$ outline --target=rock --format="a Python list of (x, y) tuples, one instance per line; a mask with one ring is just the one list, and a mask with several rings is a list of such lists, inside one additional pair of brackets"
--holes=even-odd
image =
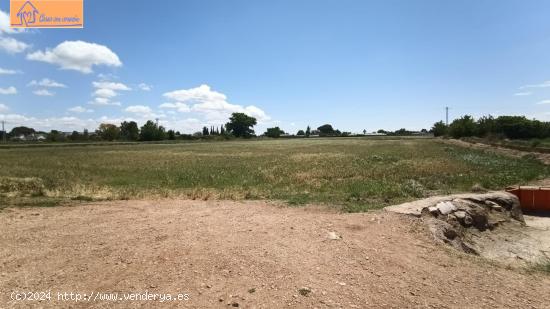
[(473, 221), (472, 217), (465, 211), (460, 210), (455, 212), (454, 215), (457, 218), (461, 225), (468, 227), (472, 225)]
[(447, 202), (441, 202), (439, 203), (435, 206), (439, 212), (443, 215), (446, 215), (451, 213), (457, 209), (455, 205), (451, 202), (449, 201), (445, 201)]
[(328, 232), (328, 238), (331, 240), (339, 240), (342, 238), (334, 232), (330, 231), (332, 232)]
[(307, 287), (303, 287), (298, 290), (300, 294), (300, 295), (308, 297), (307, 296), (311, 293), (311, 289)]
[(433, 215), (437, 215), (439, 213), (438, 208), (434, 206), (432, 206), (428, 207), (429, 214), (430, 212)]

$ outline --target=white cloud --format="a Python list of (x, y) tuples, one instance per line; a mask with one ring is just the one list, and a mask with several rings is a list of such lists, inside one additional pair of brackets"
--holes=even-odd
[(50, 91), (46, 89), (40, 89), (33, 91), (33, 95), (34, 94), (38, 96), (54, 96), (55, 94), (55, 93)]
[(129, 91), (132, 89), (127, 86), (126, 85), (121, 83), (104, 81), (99, 81), (101, 82), (94, 82), (92, 83), (95, 88), (102, 89), (107, 89), (117, 91)]
[(528, 96), (532, 95), (532, 92), (519, 92), (514, 94), (516, 96)]
[(1, 104), (0, 102), (0, 113), (3, 113), (8, 111), (9, 110), (8, 106), (4, 105), (6, 104)]
[(227, 99), (225, 95), (221, 93), (214, 91), (207, 85), (202, 85), (195, 88), (181, 90), (177, 90), (170, 92), (165, 93), (164, 96), (168, 98), (176, 101), (185, 102), (213, 102), (224, 101)]
[(20, 28), (10, 28), (10, 17), (8, 13), (1, 10), (0, 11), (0, 34), (4, 33), (8, 34), (12, 34), (24, 32), (25, 30), (26, 29)]
[(92, 105), (101, 106), (119, 106), (122, 104), (119, 102), (113, 102), (111, 101), (107, 98), (99, 97), (94, 98), (92, 102), (91, 100), (88, 104)]
[[(177, 90), (165, 93), (164, 97), (177, 101), (173, 104), (179, 103), (188, 105), (192, 104), (191, 111), (201, 114), (210, 122), (222, 122), (227, 120), (231, 113), (239, 112), (248, 114), (250, 116), (257, 118), (258, 122), (265, 122), (271, 119), (264, 111), (257, 107), (252, 105), (246, 107), (227, 102), (227, 97), (222, 93), (214, 91), (207, 85), (202, 85), (198, 87), (189, 89)], [(171, 105), (166, 105), (166, 103), (160, 106), (162, 108), (175, 108)]]
[(138, 86), (141, 90), (146, 91), (150, 91), (152, 88), (152, 86), (144, 83), (140, 83)]
[(539, 84), (527, 85), (520, 87), (520, 89), (537, 88), (546, 88), (550, 87), (550, 81), (545, 81)]
[(52, 64), (59, 65), (61, 69), (68, 70), (75, 70), (87, 74), (93, 72), (92, 67), (100, 65), (118, 67), (122, 66), (122, 63), (117, 55), (106, 46), (82, 41), (65, 41), (54, 48), (43, 51), (37, 51), (27, 55), (28, 60), (40, 61)]
[(132, 90), (131, 88), (122, 83), (113, 82), (107, 81), (100, 81), (98, 82), (93, 82), (92, 85), (96, 89), (92, 95), (95, 99), (89, 104), (96, 105), (100, 105), (104, 106), (111, 105), (117, 105), (117, 106), (121, 105), (120, 102), (112, 102), (109, 100), (119, 95), (118, 91), (128, 91)]
[(59, 88), (66, 88), (67, 86), (63, 84), (47, 78), (43, 78), (43, 79), (39, 81), (33, 80), (26, 86), (38, 86), (42, 87)]
[(93, 94), (93, 96), (101, 98), (110, 98), (115, 97), (118, 95), (114, 90), (108, 89), (97, 89)]
[(540, 105), (550, 104), (550, 100), (543, 100), (541, 101), (540, 101), (535, 104)]
[(184, 103), (178, 102), (174, 102), (176, 103), (164, 103), (160, 105), (159, 104), (159, 108), (164, 109), (173, 109), (178, 111), (179, 112), (190, 112), (191, 110), (189, 106)]
[(133, 105), (135, 106), (130, 106), (125, 109), (126, 112), (140, 114), (148, 115), (152, 113), (152, 111), (150, 107), (141, 105)]
[(8, 95), (15, 94), (17, 93), (17, 89), (15, 87), (11, 86), (7, 88), (0, 88), (0, 94), (4, 95)]
[(88, 109), (81, 106), (74, 106), (76, 107), (69, 108), (68, 111), (76, 113), (90, 113), (94, 111), (92, 109)]
[(31, 46), (27, 44), (10, 37), (0, 37), (0, 50), (2, 50), (10, 54), (20, 53), (24, 51), (30, 47)]
[(34, 128), (34, 129), (39, 130), (48, 131), (53, 129), (65, 131), (70, 131), (75, 130), (82, 131), (84, 128), (93, 129), (97, 128), (99, 124), (97, 120), (91, 119), (82, 119), (75, 117), (65, 117), (43, 118), (28, 117), (28, 116), (17, 114), (0, 114), (0, 120), (5, 120), (9, 126), (13, 127), (22, 125)]
[(13, 70), (0, 68), (0, 75), (12, 75), (20, 73), (20, 71)]

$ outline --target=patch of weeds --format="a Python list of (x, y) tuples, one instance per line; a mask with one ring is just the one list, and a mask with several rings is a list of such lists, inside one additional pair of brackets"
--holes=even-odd
[(287, 201), (288, 204), (293, 206), (304, 205), (308, 203), (309, 201), (309, 195), (305, 194), (295, 194), (288, 198)]
[(84, 201), (89, 202), (94, 201), (94, 198), (87, 196), (80, 195), (75, 197), (74, 197), (70, 200), (80, 201)]
[(419, 182), (413, 179), (408, 179), (410, 180), (405, 181), (405, 183), (401, 184), (401, 190), (406, 196), (410, 196), (418, 198), (421, 198), (425, 196), (425, 189), (423, 185)]
[(542, 261), (537, 263), (534, 263), (531, 267), (533, 270), (544, 273), (550, 275), (550, 259), (546, 259)]
[(64, 200), (59, 198), (43, 197), (32, 197), (34, 198), (26, 197), (19, 197), (13, 198), (0, 196), (0, 210), (4, 208), (11, 207), (52, 207), (59, 206)]

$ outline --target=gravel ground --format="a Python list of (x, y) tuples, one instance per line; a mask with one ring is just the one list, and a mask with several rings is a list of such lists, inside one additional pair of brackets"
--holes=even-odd
[[(550, 308), (550, 276), (505, 268), (476, 257), (466, 255), (436, 244), (420, 220), (381, 211), (358, 214), (342, 214), (320, 207), (288, 208), (274, 203), (176, 200), (124, 201), (82, 204), (51, 208), (11, 208), (0, 212), (0, 307), (143, 308), (185, 307), (198, 308), (355, 308), (381, 307), (490, 308), (498, 307), (521, 308)], [(35, 301), (10, 301), (15, 292), (51, 291), (51, 300)], [(94, 298), (86, 301), (63, 300), (64, 292)], [(124, 300), (136, 293), (143, 299), (146, 291), (157, 300)], [(160, 302), (159, 297), (169, 293), (174, 298), (180, 297), (188, 299)], [(117, 292), (117, 301), (97, 300)]]

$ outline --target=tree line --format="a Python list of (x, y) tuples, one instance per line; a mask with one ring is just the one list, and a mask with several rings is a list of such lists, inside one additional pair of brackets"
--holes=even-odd
[(494, 117), (489, 115), (476, 119), (470, 115), (466, 115), (454, 120), (448, 127), (443, 121), (436, 122), (432, 129), (434, 136), (449, 136), (453, 138), (472, 137), (483, 137), (518, 139), (545, 138), (550, 137), (550, 122), (546, 122), (528, 119), (524, 116), (504, 116)]

